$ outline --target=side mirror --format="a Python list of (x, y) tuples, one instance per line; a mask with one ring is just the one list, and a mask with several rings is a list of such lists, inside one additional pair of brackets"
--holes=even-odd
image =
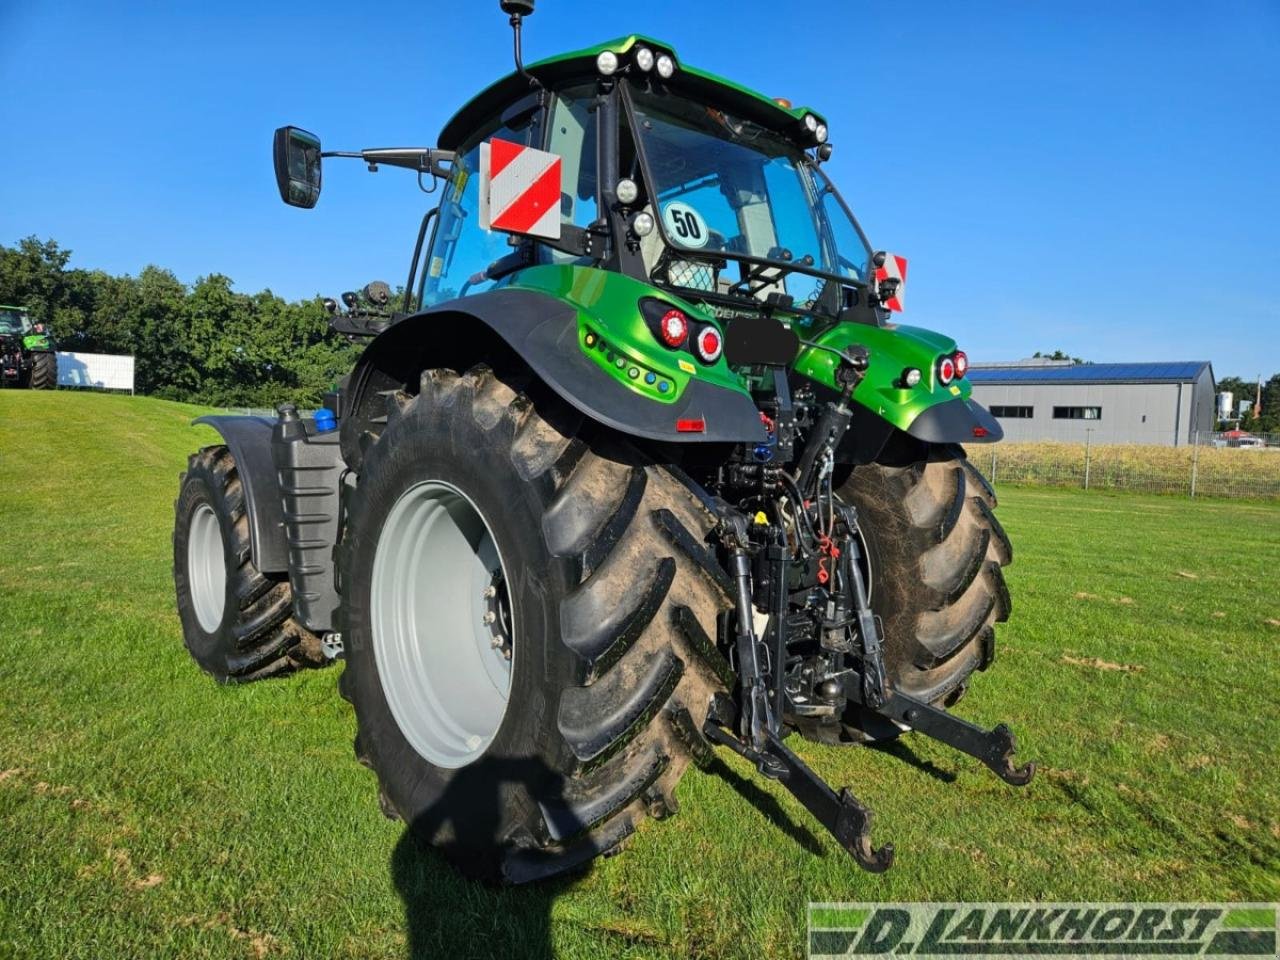
[(286, 204), (307, 209), (316, 206), (321, 190), (321, 147), (319, 138), (297, 127), (287, 126), (275, 130), (273, 144), (273, 155), (275, 175), (281, 198)]

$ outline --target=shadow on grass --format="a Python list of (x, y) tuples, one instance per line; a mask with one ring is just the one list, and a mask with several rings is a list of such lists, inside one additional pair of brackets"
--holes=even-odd
[(907, 744), (900, 738), (866, 744), (867, 748), (886, 754), (944, 783), (953, 783), (957, 778), (956, 773), (941, 767), (929, 760), (923, 759)]
[[(502, 815), (523, 792), (521, 784), (540, 784), (539, 796), (559, 796), (559, 779), (539, 759), (488, 759), (457, 772), (440, 798), (407, 826), (392, 854), (391, 867), (392, 879), (404, 904), (409, 960), (446, 957), (493, 957), (552, 958), (551, 915), (553, 900), (568, 889), (581, 871), (566, 879), (537, 881), (519, 886), (503, 886), (467, 876), (473, 874), (489, 877), (498, 875), (498, 860), (483, 854), (498, 849), (494, 839), (509, 830), (509, 818)], [(433, 838), (431, 848), (423, 838)]]
[(733, 771), (722, 759), (717, 756), (705, 770), (721, 778), (749, 804), (761, 813), (766, 819), (809, 853), (819, 856), (825, 855), (824, 847), (807, 827), (792, 820), (775, 798), (756, 784)]

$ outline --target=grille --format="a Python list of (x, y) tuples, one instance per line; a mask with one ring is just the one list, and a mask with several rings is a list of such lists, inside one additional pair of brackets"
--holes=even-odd
[(667, 281), (670, 285), (705, 291), (715, 291), (716, 271), (713, 265), (704, 262), (685, 260), (671, 260), (666, 265)]

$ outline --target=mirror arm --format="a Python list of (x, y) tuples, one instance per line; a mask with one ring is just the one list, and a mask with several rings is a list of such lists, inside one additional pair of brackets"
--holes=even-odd
[(348, 151), (327, 151), (320, 153), (323, 158), (351, 158), (362, 159), (374, 170), (379, 164), (413, 170), (419, 173), (429, 173), (435, 176), (444, 177), (449, 176), (448, 165), (456, 160), (456, 152), (434, 148), (372, 148), (356, 152)]

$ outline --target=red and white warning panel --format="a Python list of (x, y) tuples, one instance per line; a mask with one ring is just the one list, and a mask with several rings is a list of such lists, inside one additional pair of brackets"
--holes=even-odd
[(907, 273), (907, 262), (906, 258), (888, 252), (883, 258), (883, 263), (876, 266), (874, 275), (877, 292), (886, 308), (892, 311), (903, 311), (904, 291)]
[(562, 163), (559, 155), (495, 138), (481, 145), (479, 162), (481, 180), (479, 222), (483, 228), (555, 239), (561, 238), (561, 195)]

